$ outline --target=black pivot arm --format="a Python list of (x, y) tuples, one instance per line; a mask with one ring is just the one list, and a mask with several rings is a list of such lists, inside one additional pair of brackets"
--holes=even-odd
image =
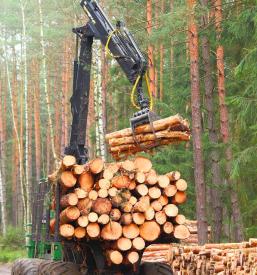
[(137, 100), (141, 110), (149, 108), (149, 104), (148, 100), (144, 96), (142, 86), (142, 79), (146, 72), (148, 65), (147, 61), (143, 54), (140, 50), (130, 32), (126, 28), (122, 22), (118, 21), (115, 29), (101, 8), (96, 1), (88, 0), (82, 0), (81, 3), (82, 8), (84, 9), (89, 18), (88, 24), (94, 34), (95, 38), (100, 40), (102, 44), (106, 47), (106, 51), (114, 58), (115, 58), (133, 86), (137, 80), (140, 75), (141, 79), (138, 81), (137, 90)]
[[(84, 27), (73, 29), (73, 31), (76, 35), (76, 56), (74, 61), (73, 82), (73, 92), (72, 96), (70, 100), (71, 104), (72, 120), (70, 140), (70, 145), (65, 148), (65, 154), (75, 156), (79, 164), (83, 164), (87, 162), (88, 158), (87, 153), (85, 146), (85, 142), (87, 126), (87, 121), (89, 100), (90, 82), (90, 75), (92, 59), (92, 54), (93, 34), (87, 25)], [(80, 44), (80, 50), (79, 47), (79, 42)]]

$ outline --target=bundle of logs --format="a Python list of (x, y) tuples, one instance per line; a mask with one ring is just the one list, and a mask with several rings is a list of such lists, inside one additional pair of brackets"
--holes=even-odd
[(238, 274), (257, 274), (257, 239), (251, 239), (247, 242), (235, 243), (207, 244), (203, 246), (188, 246), (172, 244), (168, 245), (153, 245), (148, 248), (143, 257), (143, 261), (155, 261), (164, 262), (171, 265), (174, 274), (203, 274)]
[[(167, 258), (169, 254), (170, 246), (169, 244), (153, 244), (149, 246), (148, 246), (144, 252), (142, 260), (144, 261), (153, 262), (163, 262), (163, 263), (167, 262)], [(186, 220), (184, 224), (188, 229), (190, 233), (190, 235), (187, 239), (180, 240), (180, 244), (184, 246), (189, 245), (198, 245), (198, 240), (197, 221), (195, 220)], [(211, 236), (211, 228), (212, 227), (208, 226), (208, 238), (210, 242)]]
[[(134, 264), (138, 262), (145, 247), (160, 238), (166, 237), (172, 242), (172, 238), (185, 239), (190, 235), (188, 228), (184, 225), (186, 216), (179, 214), (178, 206), (186, 201), (187, 182), (183, 179), (178, 171), (168, 173), (164, 175), (158, 175), (149, 159), (138, 155), (134, 160), (126, 160), (122, 162), (105, 163), (100, 157), (90, 161), (85, 165), (77, 165), (74, 157), (65, 155), (60, 170), (49, 176), (52, 181), (60, 183), (61, 189), (60, 205), (61, 207), (59, 232), (62, 237), (75, 240), (98, 239), (102, 241), (105, 248), (108, 264)], [(53, 233), (55, 220), (51, 220), (50, 226)]]
[(178, 115), (177, 115), (155, 121), (151, 124), (147, 124), (139, 126), (135, 129), (135, 133), (133, 135), (132, 129), (128, 128), (108, 134), (105, 136), (106, 141), (109, 146), (109, 150), (113, 157), (117, 159), (124, 155), (135, 154), (136, 152), (145, 151), (161, 145), (177, 144), (183, 141), (189, 141), (190, 137), (190, 133), (189, 126), (188, 122)]

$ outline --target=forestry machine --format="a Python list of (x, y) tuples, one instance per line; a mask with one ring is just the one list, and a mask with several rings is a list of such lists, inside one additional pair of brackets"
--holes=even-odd
[[(149, 100), (144, 96), (143, 89), (143, 80), (147, 80), (146, 71), (147, 73), (148, 62), (137, 45), (133, 37), (122, 22), (118, 21), (115, 28), (108, 19), (96, 1), (90, 0), (82, 0), (81, 5), (89, 19), (85, 26), (74, 28), (73, 31), (76, 35), (76, 54), (74, 62), (73, 87), (73, 94), (71, 98), (71, 109), (73, 118), (71, 128), (70, 144), (65, 150), (65, 154), (76, 156), (77, 163), (82, 164), (86, 163), (88, 159), (87, 150), (85, 147), (86, 127), (89, 103), (90, 75), (92, 59), (92, 48), (94, 40), (100, 40), (107, 53), (116, 60), (124, 72), (133, 87), (132, 92), (132, 98), (136, 92), (137, 105), (140, 110), (134, 114), (130, 120), (132, 131), (138, 126), (144, 124), (151, 123), (158, 117), (151, 110)], [(26, 244), (28, 251), (28, 259), (22, 259), (15, 262), (12, 271), (12, 275), (48, 274), (55, 275), (64, 274), (68, 275), (85, 274), (145, 274), (149, 275), (166, 274), (171, 274), (171, 270), (168, 266), (156, 263), (145, 263), (138, 266), (127, 266), (123, 265), (115, 267), (108, 267), (105, 258), (103, 248), (100, 241), (92, 241), (78, 242), (65, 240), (59, 237), (60, 189), (59, 184), (56, 184), (55, 190), (56, 204), (55, 211), (50, 210), (49, 199), (52, 187), (44, 179), (36, 185), (34, 192), (32, 207), (33, 205), (32, 224), (27, 225), (29, 228), (27, 236)], [(49, 229), (50, 220), (53, 216), (56, 220), (54, 237), (50, 234)], [(170, 242), (170, 239), (162, 242)]]

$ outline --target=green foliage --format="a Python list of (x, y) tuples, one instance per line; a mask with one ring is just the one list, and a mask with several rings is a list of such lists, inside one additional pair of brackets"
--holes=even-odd
[(0, 247), (4, 248), (5, 249), (16, 248), (20, 248), (24, 247), (25, 243), (25, 237), (24, 239), (25, 234), (23, 229), (22, 228), (18, 228), (8, 227), (7, 229), (6, 236), (0, 235)]
[(0, 250), (0, 263), (4, 263), (11, 262), (15, 261), (16, 259), (26, 257), (26, 251), (27, 250), (23, 249), (5, 248)]

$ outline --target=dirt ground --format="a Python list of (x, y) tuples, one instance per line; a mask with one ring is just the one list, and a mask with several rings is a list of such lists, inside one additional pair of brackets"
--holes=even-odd
[(0, 264), (0, 275), (11, 275), (11, 264)]

